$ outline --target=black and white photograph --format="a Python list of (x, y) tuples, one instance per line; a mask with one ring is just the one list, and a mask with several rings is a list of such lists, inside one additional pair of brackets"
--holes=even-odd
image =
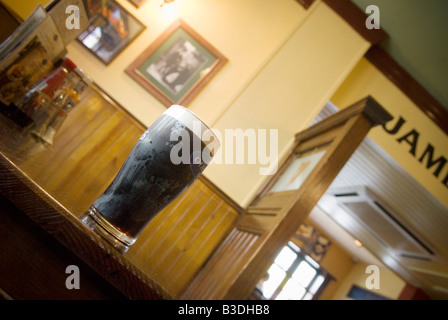
[(167, 107), (173, 104), (179, 104), (187, 106), (226, 63), (228, 59), (185, 22), (181, 19), (177, 19), (148, 47), (126, 68), (126, 73)]
[(186, 83), (196, 71), (200, 69), (203, 65), (207, 63), (208, 59), (197, 50), (197, 48), (188, 41), (182, 38), (178, 38), (168, 51), (163, 54), (159, 59), (149, 65), (146, 71), (168, 89), (175, 93), (180, 92)]

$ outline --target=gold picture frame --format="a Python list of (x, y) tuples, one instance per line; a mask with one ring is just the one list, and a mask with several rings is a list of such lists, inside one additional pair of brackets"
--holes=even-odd
[(88, 13), (90, 22), (87, 28), (77, 36), (77, 41), (103, 63), (107, 65), (113, 61), (120, 53), (146, 29), (146, 26), (117, 2), (113, 0), (108, 0), (103, 2), (92, 2), (86, 9)]
[(226, 63), (226, 57), (221, 53), (180, 18), (169, 27), (134, 61), (125, 69), (126, 73), (167, 107), (176, 104), (187, 106)]

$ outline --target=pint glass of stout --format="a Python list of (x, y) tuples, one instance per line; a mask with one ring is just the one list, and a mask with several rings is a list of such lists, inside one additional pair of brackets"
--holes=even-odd
[(84, 223), (99, 234), (120, 251), (125, 252), (134, 243), (141, 232), (154, 216), (169, 204), (194, 182), (210, 162), (220, 145), (219, 140), (209, 127), (198, 117), (186, 108), (174, 104), (164, 112), (143, 134), (128, 156), (120, 170), (110, 185), (104, 192), (90, 207), (88, 211), (81, 219)]

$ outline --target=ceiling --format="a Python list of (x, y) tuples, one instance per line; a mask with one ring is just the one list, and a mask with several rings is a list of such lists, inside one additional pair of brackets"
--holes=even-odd
[(448, 20), (445, 16), (448, 12), (448, 0), (432, 0), (428, 1), (414, 0), (352, 0), (352, 2), (365, 12), (366, 7), (370, 5), (377, 5), (380, 11), (380, 27), (388, 34), (388, 38), (380, 43), (381, 47), (395, 60), (416, 80), (448, 110), (448, 82), (445, 77), (448, 70)]
[[(335, 179), (310, 215), (310, 220), (317, 224), (327, 235), (341, 246), (357, 260), (370, 264), (387, 267), (392, 270), (407, 282), (421, 288), (432, 297), (438, 299), (448, 299), (448, 226), (448, 209), (434, 197), (411, 176), (390, 156), (372, 140), (366, 137)], [(371, 199), (387, 210), (388, 216), (375, 213), (371, 210), (365, 210), (366, 199)], [(318, 121), (338, 110), (334, 105), (329, 102), (314, 121)], [(354, 243), (355, 238), (364, 243), (362, 248), (357, 247)], [(369, 197), (362, 197), (363, 193), (368, 193)], [(359, 196), (350, 196), (357, 191)], [(350, 211), (351, 206), (357, 209)]]
[[(448, 210), (422, 187), (385, 152), (367, 137), (334, 181), (309, 218), (356, 259), (370, 265), (387, 266), (407, 282), (422, 288), (432, 297), (438, 299), (448, 299), (448, 239), (446, 233), (448, 229)], [(448, 20), (445, 16), (448, 12), (448, 0), (434, 0), (423, 2), (419, 0), (352, 0), (364, 13), (367, 6), (376, 5), (380, 10), (380, 27), (389, 35), (379, 45), (448, 110), (448, 82), (445, 75), (448, 70)], [(404, 257), (400, 251), (381, 240), (381, 236), (375, 236), (371, 227), (349, 211), (334, 195), (337, 190), (354, 190), (362, 187), (373, 192), (380, 203), (389, 208), (393, 216), (409, 231), (429, 247), (433, 253), (423, 257)], [(316, 120), (321, 119), (336, 109), (329, 103)], [(354, 239), (358, 239), (364, 244), (360, 249), (354, 243)], [(380, 230), (382, 223), (377, 223)]]

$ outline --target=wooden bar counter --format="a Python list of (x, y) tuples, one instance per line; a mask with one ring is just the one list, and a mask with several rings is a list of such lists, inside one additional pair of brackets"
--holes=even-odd
[[(74, 108), (58, 132), (52, 146), (45, 146), (35, 140), (9, 119), (0, 114), (0, 191), (1, 195), (0, 224), (2, 239), (2, 249), (0, 255), (0, 287), (3, 297), (17, 299), (175, 299), (179, 297), (215, 249), (230, 231), (240, 209), (205, 178), (201, 178), (151, 221), (134, 245), (124, 254), (120, 253), (82, 223), (80, 218), (97, 197), (105, 190), (146, 128), (94, 85), (87, 90), (81, 103)], [(65, 269), (70, 265), (76, 265), (80, 271), (80, 289), (68, 289), (65, 284), (70, 274)]]

